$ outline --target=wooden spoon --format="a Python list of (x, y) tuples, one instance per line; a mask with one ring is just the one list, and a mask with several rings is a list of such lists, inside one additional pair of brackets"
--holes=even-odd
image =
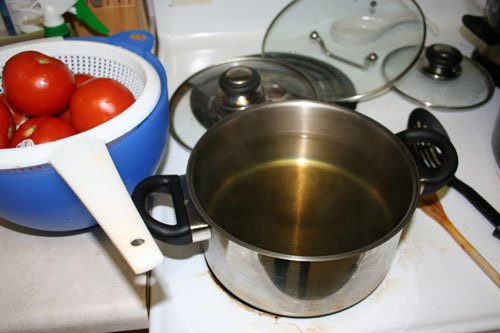
[(429, 216), (439, 223), (454, 239), (460, 246), (490, 278), (499, 288), (500, 286), (500, 274), (495, 269), (473, 246), (459, 231), (448, 218), (439, 200), (438, 196), (434, 193), (420, 197), (419, 208), (421, 209)]

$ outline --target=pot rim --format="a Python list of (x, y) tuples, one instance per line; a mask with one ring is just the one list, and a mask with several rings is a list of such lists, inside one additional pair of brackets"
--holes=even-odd
[(192, 171), (196, 162), (196, 158), (199, 148), (210, 135), (225, 124), (234, 120), (241, 114), (249, 112), (248, 110), (232, 114), (224, 118), (207, 131), (194, 146), (188, 162), (186, 174), (186, 182), (188, 194), (188, 198), (201, 218), (213, 229), (221, 234), (228, 239), (239, 245), (264, 255), (287, 260), (316, 262), (334, 260), (345, 258), (358, 255), (373, 249), (384, 243), (395, 236), (407, 225), (416, 209), (420, 195), (420, 180), (417, 166), (410, 152), (401, 140), (392, 132), (384, 126), (371, 118), (347, 108), (322, 102), (306, 100), (294, 100), (290, 101), (272, 103), (256, 106), (251, 108), (251, 113), (262, 112), (268, 112), (269, 108), (283, 108), (284, 106), (301, 109), (311, 107), (320, 107), (327, 112), (340, 112), (345, 113), (363, 120), (378, 128), (382, 134), (392, 138), (400, 149), (408, 161), (408, 166), (414, 177), (414, 183), (412, 196), (410, 204), (400, 222), (382, 237), (371, 243), (357, 249), (336, 254), (317, 256), (301, 256), (275, 252), (258, 247), (243, 241), (226, 231), (215, 222), (203, 208), (195, 194), (195, 190), (193, 186)]

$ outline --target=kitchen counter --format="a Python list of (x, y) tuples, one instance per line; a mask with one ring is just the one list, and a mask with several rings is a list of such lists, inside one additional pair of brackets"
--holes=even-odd
[(38, 232), (22, 228), (0, 218), (0, 301), (0, 332), (114, 332), (147, 328), (149, 324), (146, 302), (147, 287), (145, 274), (135, 275), (101, 229), (96, 227), (86, 231), (54, 235), (50, 233)]

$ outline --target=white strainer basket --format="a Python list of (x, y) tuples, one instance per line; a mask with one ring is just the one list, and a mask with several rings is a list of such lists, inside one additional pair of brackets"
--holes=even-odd
[(53, 38), (16, 44), (11, 46), (0, 48), (0, 63), (2, 67), (11, 56), (25, 50), (34, 50), (63, 60), (74, 73), (87, 73), (95, 76), (113, 78), (127, 86), (137, 99), (129, 108), (114, 118), (92, 129), (58, 141), (28, 147), (18, 148), (0, 149), (0, 170), (24, 170), (29, 167), (49, 163), (74, 192), (99, 224), (136, 274), (150, 270), (162, 262), (163, 256), (138, 212), (110, 156), (106, 144), (126, 134), (140, 124), (154, 109), (160, 98), (162, 89), (159, 74), (151, 64), (136, 54), (126, 49), (108, 44), (91, 41), (77, 40), (64, 40), (60, 38)]
[[(109, 121), (90, 130), (75, 136), (82, 136), (98, 138), (107, 143), (118, 138), (131, 130), (139, 124), (151, 113), (158, 102), (161, 94), (161, 84), (158, 74), (152, 65), (131, 51), (115, 46), (97, 42), (72, 40), (68, 41), (59, 38), (50, 38), (20, 43), (0, 48), (0, 64), (2, 68), (10, 57), (22, 51), (33, 50), (61, 59), (75, 73), (86, 73), (94, 76), (112, 78), (124, 84), (133, 94), (136, 100), (128, 109)], [(0, 170), (28, 167), (48, 163), (48, 157), (55, 148), (67, 140), (63, 139), (50, 143), (21, 149), (0, 149)]]

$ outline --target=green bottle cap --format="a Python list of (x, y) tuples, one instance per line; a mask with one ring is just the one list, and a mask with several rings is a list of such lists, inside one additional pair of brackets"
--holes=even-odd
[(61, 25), (53, 27), (44, 27), (44, 31), (45, 37), (55, 37), (60, 36), (64, 37), (69, 36), (69, 29), (66, 23), (61, 24)]

